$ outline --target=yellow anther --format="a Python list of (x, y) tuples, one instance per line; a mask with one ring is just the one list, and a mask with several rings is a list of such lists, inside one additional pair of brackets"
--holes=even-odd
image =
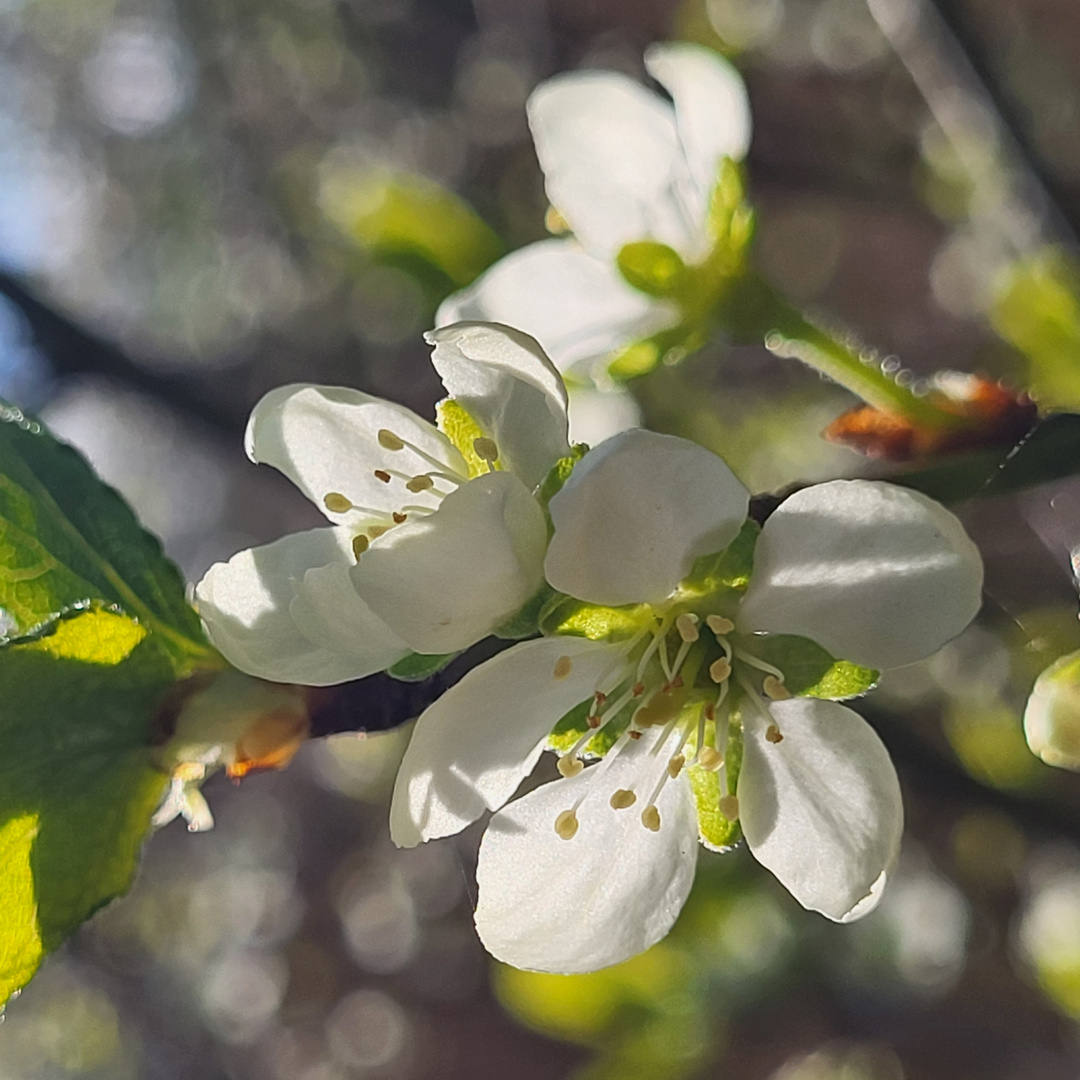
[(417, 493), (434, 488), (434, 481), (430, 476), (422, 474), (411, 478), (406, 482), (405, 486), (410, 492)]
[(730, 677), (732, 669), (729, 661), (726, 658), (722, 657), (712, 663), (709, 668), (709, 673), (710, 677), (715, 683), (720, 684), (724, 682)]
[(573, 809), (564, 811), (558, 815), (555, 821), (555, 832), (564, 840), (570, 840), (575, 836), (578, 830), (579, 824), (575, 811)]
[(391, 474), (384, 470), (378, 469), (374, 471), (374, 476), (383, 483), (390, 483), (392, 478)]
[(618, 810), (629, 808), (635, 803), (637, 797), (635, 792), (629, 789), (618, 789), (612, 795), (609, 801), (611, 808)]
[(558, 680), (564, 679), (571, 673), (572, 667), (572, 661), (570, 657), (566, 655), (561, 655), (555, 662), (553, 673), (554, 678)]
[(706, 619), (706, 623), (716, 636), (723, 636), (731, 633), (735, 629), (735, 625), (731, 620), (716, 614), (710, 614)]
[(352, 502), (345, 495), (335, 492), (330, 492), (324, 498), (324, 504), (327, 510), (333, 513), (345, 513), (353, 508)]
[(721, 814), (730, 821), (734, 821), (738, 819), (739, 815), (739, 802), (736, 796), (730, 795), (726, 795), (719, 798), (718, 807)]
[(779, 701), (790, 699), (792, 695), (780, 679), (773, 675), (767, 675), (763, 681), (762, 688), (763, 693), (771, 699)]
[(367, 531), (369, 537), (374, 540), (387, 533), (392, 526), (382, 525), (377, 525), (373, 526), (370, 526)]
[(679, 775), (685, 764), (685, 759), (684, 755), (680, 753), (672, 757), (669, 762), (667, 768), (668, 775), (673, 779)]
[(569, 224), (560, 212), (554, 206), (549, 206), (544, 219), (545, 228), (554, 235), (564, 234), (571, 231)]
[(368, 537), (363, 534), (359, 534), (352, 539), (352, 548), (355, 558), (359, 561), (362, 554), (367, 551), (370, 545)]
[(766, 728), (765, 737), (767, 741), (773, 744), (778, 744), (783, 740), (783, 736), (776, 724), (771, 724)]
[(559, 773), (565, 778), (570, 778), (581, 773), (584, 767), (583, 762), (579, 759), (569, 754), (559, 758), (557, 765)]
[(696, 618), (688, 613), (683, 613), (676, 619), (676, 628), (682, 640), (689, 643), (696, 642), (699, 638), (699, 631), (696, 624)]
[(407, 514), (403, 512), (392, 512), (392, 518), (395, 524), (403, 524), (407, 519)]
[(709, 771), (716, 771), (724, 764), (724, 756), (714, 748), (707, 746), (703, 747), (698, 757), (698, 764), (703, 768)]
[(642, 824), (651, 831), (658, 832), (661, 826), (661, 820), (658, 808), (651, 804), (642, 811), (641, 818)]
[(489, 463), (493, 463), (499, 459), (499, 451), (497, 445), (494, 440), (485, 436), (481, 436), (474, 439), (473, 444), (473, 448), (478, 457)]
[(399, 451), (405, 449), (405, 444), (402, 439), (386, 428), (378, 430), (377, 439), (381, 447), (387, 450), (394, 451)]

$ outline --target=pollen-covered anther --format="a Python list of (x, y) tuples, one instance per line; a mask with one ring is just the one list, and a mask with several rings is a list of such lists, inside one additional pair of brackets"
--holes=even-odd
[(792, 695), (781, 680), (775, 676), (770, 674), (765, 677), (762, 684), (762, 690), (765, 695), (771, 699), (778, 701), (790, 699)]
[(388, 484), (391, 482), (392, 478), (391, 474), (385, 470), (377, 469), (373, 471), (375, 477), (382, 482)]
[(396, 511), (392, 513), (392, 520), (397, 524), (403, 524), (407, 519), (407, 514), (403, 512), (398, 512)]
[(730, 677), (732, 670), (730, 661), (726, 657), (721, 657), (712, 663), (709, 668), (709, 673), (710, 677), (715, 683), (719, 684), (724, 682)]
[(570, 754), (566, 754), (558, 759), (557, 766), (559, 773), (565, 778), (570, 778), (581, 773), (584, 767), (583, 762)]
[(405, 485), (408, 491), (415, 493), (419, 493), (430, 489), (434, 487), (434, 481), (430, 475), (422, 474), (413, 477), (407, 481)]
[(783, 740), (783, 736), (777, 724), (769, 724), (765, 732), (765, 739), (772, 744), (778, 744)]
[(575, 810), (572, 809), (561, 812), (556, 818), (554, 827), (557, 834), (564, 840), (571, 840), (576, 834), (579, 827), (579, 823)]
[(336, 492), (330, 492), (324, 498), (324, 504), (327, 510), (333, 513), (345, 513), (353, 508), (353, 503), (347, 497), (340, 493)]
[(718, 802), (718, 807), (722, 815), (730, 821), (734, 821), (738, 819), (739, 815), (739, 802), (737, 797), (733, 795), (725, 795), (720, 798)]
[(484, 436), (480, 436), (473, 440), (473, 448), (478, 457), (482, 460), (489, 463), (493, 463), (497, 461), (499, 457), (499, 452), (497, 444), (491, 438)]
[(672, 679), (664, 683), (661, 688), (661, 693), (668, 693), (681, 688), (685, 685), (681, 675), (677, 675)]
[(682, 753), (674, 755), (669, 761), (667, 768), (668, 775), (673, 779), (677, 777), (681, 772), (685, 764), (685, 757)]
[(619, 810), (628, 808), (636, 802), (637, 797), (635, 791), (628, 789), (618, 789), (610, 797), (609, 804), (612, 809)]
[(713, 633), (718, 636), (723, 636), (729, 634), (735, 629), (735, 625), (731, 620), (716, 614), (710, 614), (706, 619), (706, 624)]
[(644, 827), (654, 832), (659, 832), (661, 825), (661, 818), (658, 808), (651, 804), (642, 811), (641, 820)]
[(377, 439), (381, 447), (390, 451), (400, 451), (404, 449), (406, 444), (401, 438), (388, 429), (379, 429), (377, 435)]
[(367, 536), (363, 534), (359, 534), (352, 539), (352, 549), (354, 556), (358, 561), (364, 552), (368, 550), (370, 542)]
[(682, 640), (688, 643), (692, 643), (698, 640), (700, 635), (698, 630), (696, 617), (688, 613), (682, 613), (676, 620), (676, 628)]
[(708, 771), (717, 771), (724, 763), (724, 755), (718, 752), (715, 748), (706, 746), (702, 748), (698, 757), (697, 764)]

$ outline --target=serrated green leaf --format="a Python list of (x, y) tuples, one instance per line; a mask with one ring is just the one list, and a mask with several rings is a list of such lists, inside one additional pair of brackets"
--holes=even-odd
[(619, 251), (616, 257), (616, 264), (624, 279), (634, 288), (651, 296), (665, 298), (677, 294), (682, 285), (687, 269), (680, 255), (668, 245), (653, 241), (639, 241), (626, 244)]
[(753, 554), (761, 529), (753, 520), (747, 520), (733, 542), (723, 551), (703, 556), (695, 561), (689, 574), (680, 585), (680, 594), (688, 598), (710, 596), (716, 596), (715, 604), (710, 600), (710, 611), (731, 615), (725, 608), (733, 609), (748, 586), (753, 568)]
[(766, 634), (748, 638), (747, 650), (754, 656), (780, 669), (785, 674), (784, 684), (793, 695), (835, 699), (845, 699), (864, 693), (872, 687), (880, 675), (872, 669), (863, 668), (846, 661), (838, 661), (826, 650), (810, 639), (796, 635)]
[(593, 640), (618, 641), (628, 639), (650, 624), (653, 618), (651, 611), (647, 605), (642, 604), (619, 607), (605, 607), (591, 604), (557, 592), (541, 609), (539, 620), (540, 631), (546, 636), (565, 635), (589, 638)]
[(121, 496), (97, 478), (86, 461), (72, 448), (55, 440), (42, 426), (15, 408), (0, 402), (0, 625), (6, 625), (6, 635), (0, 642), (30, 634), (65, 613), (87, 608), (96, 601), (115, 606), (159, 636), (181, 670), (212, 657), (197, 616), (186, 601), (182, 577), (162, 552), (160, 543), (143, 529)]
[(37, 637), (0, 648), (0, 887), (4, 916), (0, 923), (0, 1002), (28, 981), (44, 957), (100, 907), (129, 888), (140, 848), (166, 784), (166, 775), (154, 766), (153, 747), (156, 711), (175, 680), (174, 661), (158, 636), (119, 612), (98, 608), (60, 619)]
[(407, 682), (416, 682), (421, 681), (439, 672), (461, 653), (439, 654), (426, 654), (410, 653), (386, 670), (387, 674), (400, 681)]

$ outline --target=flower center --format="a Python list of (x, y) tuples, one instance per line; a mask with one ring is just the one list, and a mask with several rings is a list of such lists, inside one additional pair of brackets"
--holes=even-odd
[[(731, 691), (755, 704), (767, 719), (766, 738), (775, 743), (784, 738), (769, 713), (768, 701), (790, 698), (783, 671), (747, 650), (731, 619), (717, 613), (701, 615), (686, 610), (652, 614), (652, 625), (627, 642), (621, 657), (598, 681), (586, 716), (585, 731), (559, 759), (558, 770), (565, 779), (580, 775), (585, 767), (583, 756), (603, 756), (592, 769), (575, 802), (555, 818), (555, 830), (562, 839), (571, 840), (579, 829), (578, 811), (585, 800), (602, 791), (612, 811), (622, 811), (640, 804), (640, 822), (648, 830), (658, 831), (662, 824), (658, 801), (665, 785), (694, 765), (717, 775), (718, 809), (729, 821), (738, 819), (739, 808), (727, 762), (729, 734), (732, 726)], [(651, 744), (631, 786), (607, 788), (603, 778), (630, 744), (647, 738)], [(569, 657), (560, 657), (554, 674), (569, 670)]]
[[(450, 468), (417, 445), (385, 428), (378, 431), (377, 438), (380, 447), (392, 454), (409, 451), (431, 468), (424, 471), (414, 472), (392, 468), (379, 468), (372, 471), (376, 479), (387, 485), (401, 484), (405, 490), (398, 508), (391, 511), (376, 509), (358, 504), (341, 492), (333, 491), (324, 495), (323, 502), (328, 512), (341, 514), (356, 510), (370, 522), (353, 537), (352, 548), (357, 562), (373, 542), (397, 525), (402, 524), (411, 518), (424, 517), (436, 511), (444, 498), (470, 479), (467, 469), (463, 471)], [(500, 454), (494, 439), (481, 435), (473, 440), (473, 449), (477, 457), (487, 465), (488, 471), (494, 471)], [(423, 494), (431, 501), (426, 504), (407, 501), (409, 496)]]

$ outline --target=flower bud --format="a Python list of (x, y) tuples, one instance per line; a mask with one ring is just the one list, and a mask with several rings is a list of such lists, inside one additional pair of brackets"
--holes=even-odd
[(1062, 657), (1041, 673), (1028, 700), (1024, 716), (1024, 729), (1029, 748), (1047, 764), (1080, 771), (1080, 650)]

